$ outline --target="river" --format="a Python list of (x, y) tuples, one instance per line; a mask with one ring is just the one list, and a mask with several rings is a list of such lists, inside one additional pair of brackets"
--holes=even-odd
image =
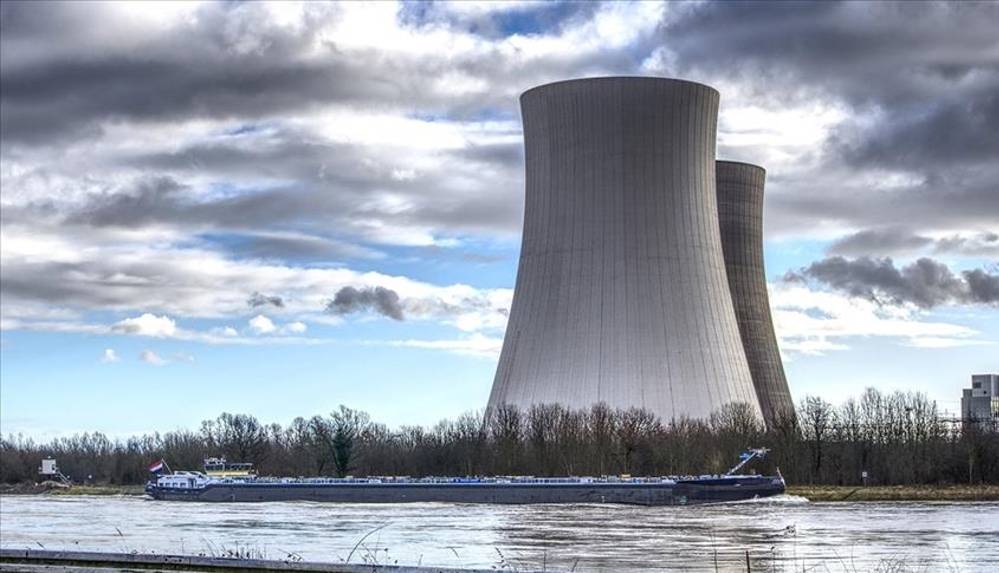
[(442, 504), (326, 504), (307, 502), (252, 504), (215, 504), (159, 502), (137, 497), (46, 496), (0, 496), (0, 547), (224, 555), (236, 553), (260, 558), (316, 561), (555, 571), (716, 571), (745, 570), (748, 550), (753, 571), (999, 571), (999, 503), (928, 503), (906, 502), (812, 503), (790, 496), (730, 504), (657, 508), (593, 505), (553, 506), (501, 506)]

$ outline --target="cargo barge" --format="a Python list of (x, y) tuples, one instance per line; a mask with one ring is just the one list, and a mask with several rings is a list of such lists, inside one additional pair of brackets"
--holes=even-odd
[(778, 472), (777, 476), (740, 475), (736, 472), (749, 461), (763, 456), (767, 450), (759, 449), (745, 453), (740, 464), (724, 475), (643, 477), (618, 476), (541, 478), (525, 476), (495, 477), (451, 477), (283, 478), (259, 477), (251, 473), (230, 476), (224, 471), (204, 472), (184, 471), (161, 475), (145, 487), (152, 499), (174, 501), (228, 502), (305, 501), (352, 503), (386, 503), (431, 502), (504, 504), (551, 504), (604, 503), (655, 506), (737, 501), (783, 494), (786, 484)]

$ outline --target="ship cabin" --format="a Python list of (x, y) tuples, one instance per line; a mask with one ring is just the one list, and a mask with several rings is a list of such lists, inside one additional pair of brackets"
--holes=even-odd
[(162, 488), (187, 489), (194, 489), (203, 488), (208, 482), (208, 477), (204, 474), (200, 472), (184, 471), (180, 471), (170, 474), (159, 475), (156, 480), (156, 486)]
[(226, 457), (214, 457), (204, 459), (204, 470), (206, 475), (215, 478), (221, 478), (250, 479), (256, 477), (256, 471), (253, 467), (253, 463), (239, 463), (227, 462)]

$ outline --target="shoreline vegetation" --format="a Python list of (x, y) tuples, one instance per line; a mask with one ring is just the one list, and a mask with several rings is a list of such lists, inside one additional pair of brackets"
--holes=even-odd
[[(862, 486), (794, 485), (787, 486), (787, 495), (803, 497), (812, 502), (875, 502), (908, 501), (965, 502), (999, 502), (999, 485), (979, 484), (975, 485), (938, 485)], [(0, 484), (0, 495), (96, 496), (143, 496), (143, 485), (66, 485), (53, 482), (42, 483)]]
[[(999, 485), (999, 429), (995, 425), (945, 418), (924, 394), (913, 392), (882, 393), (870, 388), (859, 397), (836, 406), (816, 397), (806, 397), (797, 409), (765, 428), (749, 404), (730, 403), (706, 419), (660, 419), (646, 409), (614, 409), (602, 403), (585, 410), (571, 410), (555, 404), (538, 404), (526, 410), (502, 405), (489, 413), (473, 412), (429, 426), (391, 426), (371, 420), (366, 413), (342, 406), (330, 414), (296, 418), (286, 425), (262, 422), (252, 415), (225, 413), (203, 422), (199, 429), (113, 438), (99, 432), (78, 434), (41, 443), (20, 435), (0, 437), (0, 484), (35, 483), (43, 458), (55, 458), (62, 473), (78, 484), (140, 485), (149, 480), (149, 463), (162, 459), (174, 470), (200, 470), (205, 458), (223, 456), (231, 462), (252, 462), (262, 476), (466, 476), (511, 475), (544, 477), (622, 475), (646, 476), (723, 474), (733, 467), (747, 447), (770, 448), (770, 455), (744, 469), (766, 475), (781, 473), (789, 484), (899, 486)], [(839, 493), (816, 489), (810, 493), (817, 498), (835, 498)], [(920, 499), (930, 494), (910, 493)]]
[(963, 502), (986, 502), (999, 501), (999, 485), (980, 484), (978, 485), (939, 485), (859, 486), (789, 485), (786, 494), (805, 498), (812, 502), (870, 502), (893, 501), (940, 501)]

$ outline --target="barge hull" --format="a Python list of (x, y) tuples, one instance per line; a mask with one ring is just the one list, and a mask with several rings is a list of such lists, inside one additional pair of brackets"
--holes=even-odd
[(156, 499), (175, 501), (226, 502), (305, 501), (351, 503), (389, 503), (434, 502), (503, 504), (582, 503), (607, 503), (652, 506), (681, 505), (745, 500), (784, 493), (784, 482), (778, 478), (748, 478), (723, 484), (698, 483), (694, 481), (671, 484), (606, 484), (525, 484), (469, 483), (441, 484), (437, 483), (373, 484), (369, 483), (349, 484), (265, 483), (235, 483), (213, 484), (198, 489), (166, 488), (151, 488), (148, 493)]

